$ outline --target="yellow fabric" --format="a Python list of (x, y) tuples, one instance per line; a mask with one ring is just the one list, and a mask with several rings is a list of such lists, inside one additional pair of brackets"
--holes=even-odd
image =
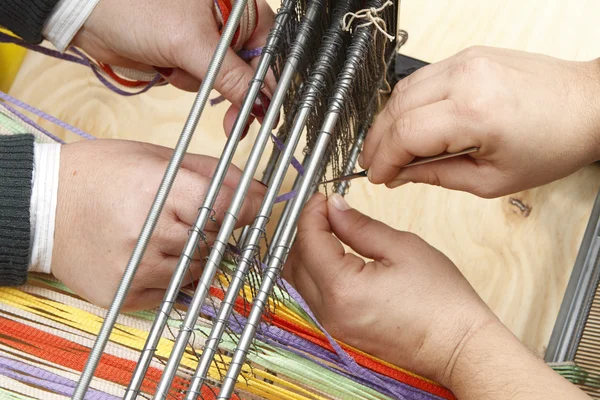
[[(0, 44), (0, 91), (8, 92), (18, 72), (26, 53), (25, 49), (12, 44)], [(0, 29), (3, 33), (10, 33), (5, 30)]]

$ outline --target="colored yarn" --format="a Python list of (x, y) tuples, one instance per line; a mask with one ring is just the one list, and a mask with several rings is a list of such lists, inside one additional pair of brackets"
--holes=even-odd
[[(83, 138), (90, 140), (95, 139), (95, 137), (61, 120), (50, 115), (11, 96), (4, 92), (0, 91), (0, 99), (11, 103), (15, 106), (21, 108), (34, 114), (65, 129), (66, 129)], [(36, 127), (36, 128), (41, 130), (55, 140), (64, 143), (57, 138), (55, 136)], [(29, 124), (33, 124), (31, 120), (27, 121), (23, 121)], [(14, 113), (14, 109), (10, 111)]]

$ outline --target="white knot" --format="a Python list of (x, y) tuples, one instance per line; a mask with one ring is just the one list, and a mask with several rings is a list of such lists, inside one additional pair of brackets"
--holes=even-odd
[[(394, 4), (391, 0), (389, 0), (379, 8), (373, 8), (373, 7), (361, 10), (355, 13), (349, 12), (344, 15), (342, 22), (342, 30), (352, 33), (352, 29), (351, 26), (355, 19), (365, 19), (368, 21), (358, 25), (357, 28), (366, 27), (371, 25), (375, 26), (377, 30), (387, 37), (391, 42), (396, 38), (386, 31), (387, 27), (385, 21), (378, 15), (387, 7)], [(351, 18), (347, 21), (348, 16)]]

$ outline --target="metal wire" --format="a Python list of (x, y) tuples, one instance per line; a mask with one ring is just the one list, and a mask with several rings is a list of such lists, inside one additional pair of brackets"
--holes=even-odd
[(334, 77), (336, 72), (336, 59), (342, 51), (345, 43), (344, 36), (350, 36), (342, 30), (338, 21), (355, 5), (355, 0), (340, 0), (334, 12), (330, 29), (325, 33), (318, 59), (315, 63), (309, 79), (306, 84), (299, 110), (292, 128), (288, 136), (285, 148), (281, 154), (260, 209), (254, 223), (248, 232), (248, 237), (238, 260), (238, 264), (206, 344), (190, 386), (186, 400), (191, 400), (195, 399), (207, 374), (213, 358), (226, 326), (226, 322), (231, 314), (238, 294), (243, 285), (248, 270), (255, 260), (260, 248), (260, 241), (263, 236), (277, 197), (311, 111), (317, 99), (324, 95), (332, 79), (326, 80), (327, 76)]
[(78, 382), (72, 399), (81, 400), (85, 395), (126, 297), (136, 272), (141, 261), (179, 169), (201, 115), (207, 102), (217, 76), (246, 6), (247, 0), (238, 0), (234, 4), (230, 15), (209, 65), (207, 72), (192, 107), (156, 195), (130, 259), (111, 305), (108, 311)]
[(288, 20), (296, 0), (288, 0), (284, 3), (275, 20), (274, 26), (268, 37), (262, 53), (255, 73), (238, 115), (235, 121), (230, 135), (223, 150), (196, 221), (191, 229), (190, 234), (167, 290), (140, 356), (124, 398), (130, 400), (136, 397), (163, 331), (185, 275), (189, 269), (192, 255), (202, 237), (205, 226), (213, 210), (213, 207), (227, 172), (256, 98), (262, 87), (266, 75), (281, 44), (281, 32)]
[[(329, 142), (339, 120), (340, 113), (352, 91), (354, 79), (361, 62), (366, 57), (369, 47), (369, 41), (372, 40), (371, 28), (357, 28), (354, 34), (354, 38), (347, 54), (347, 58), (329, 103), (329, 111), (326, 116), (306, 169), (300, 186), (293, 201), (292, 206), (279, 240), (272, 243), (269, 252), (269, 259), (258, 294), (254, 299), (254, 303), (249, 315), (217, 399), (228, 399), (233, 392), (234, 387), (259, 324), (264, 310), (281, 268), (287, 258), (292, 241), (295, 235), (298, 218), (308, 196), (314, 189), (314, 183), (328, 147)], [(381, 6), (381, 0), (373, 2), (373, 7)]]
[(323, 0), (313, 0), (310, 4), (304, 17), (304, 21), (300, 26), (297, 39), (287, 60), (279, 82), (267, 111), (244, 170), (211, 251), (175, 343), (171, 354), (157, 388), (156, 397), (165, 398), (171, 383), (174, 377), (203, 304), (207, 296), (214, 277), (226, 251), (229, 239), (235, 227), (239, 213), (267, 142), (278, 116), (289, 86), (299, 67), (307, 61), (306, 48), (314, 34), (314, 22), (323, 16)]

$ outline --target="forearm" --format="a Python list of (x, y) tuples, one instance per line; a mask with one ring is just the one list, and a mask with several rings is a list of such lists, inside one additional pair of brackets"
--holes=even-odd
[(446, 384), (460, 400), (558, 400), (568, 399), (572, 400), (589, 399), (584, 393), (552, 370), (541, 360), (528, 351), (509, 330), (498, 321), (489, 324), (481, 328), (468, 338), (457, 357)]

